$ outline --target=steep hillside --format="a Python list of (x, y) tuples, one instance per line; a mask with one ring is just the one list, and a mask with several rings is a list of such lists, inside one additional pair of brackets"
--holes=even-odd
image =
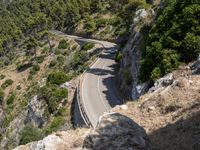
[(156, 81), (155, 85), (144, 95), (137, 101), (128, 103), (124, 105), (115, 107), (111, 113), (103, 115), (98, 126), (94, 129), (78, 129), (66, 132), (58, 132), (45, 138), (41, 141), (35, 142), (16, 148), (15, 150), (27, 150), (41, 148), (42, 150), (53, 149), (63, 150), (84, 149), (92, 149), (99, 150), (108, 148), (109, 149), (120, 149), (124, 150), (128, 149), (145, 150), (198, 150), (200, 147), (200, 123), (199, 125), (200, 117), (200, 93), (199, 89), (200, 83), (200, 78), (199, 73), (200, 63), (199, 61), (194, 65), (192, 66), (193, 70), (190, 69), (190, 66), (182, 66), (177, 70)]
[(0, 10), (1, 14), (0, 23), (0, 67), (11, 63), (13, 58), (13, 53), (15, 56), (16, 50), (27, 43), (30, 43), (29, 48), (38, 46), (39, 42), (49, 36), (46, 32), (47, 31), (52, 29), (56, 29), (62, 31), (73, 34), (80, 34), (86, 36), (91, 36), (97, 38), (103, 39), (116, 40), (120, 36), (126, 34), (129, 30), (134, 14), (135, 10), (140, 7), (149, 7), (145, 0), (123, 1), (125, 2), (111, 0), (107, 1), (101, 0), (81, 0), (60, 0), (56, 1), (48, 0), (43, 1), (37, 0), (34, 1), (30, 0), (14, 0), (10, 1), (0, 1)]
[[(101, 0), (74, 0), (42, 1), (38, 0), (34, 1), (30, 0), (13, 0), (11, 1), (0, 1), (0, 69), (0, 127), (0, 135), (1, 147), (4, 149), (10, 149), (20, 144), (25, 144), (28, 142), (38, 140), (51, 133), (58, 130), (66, 130), (71, 128), (71, 115), (70, 113), (72, 100), (75, 88), (74, 79), (85, 70), (87, 69), (89, 64), (94, 60), (96, 56), (102, 48), (97, 45), (89, 43), (81, 43), (67, 38), (62, 34), (56, 30), (100, 39), (125, 42), (130, 30), (136, 10), (140, 8), (148, 8), (152, 5), (144, 0), (118, 1), (111, 0), (107, 1)], [(94, 51), (93, 47), (97, 48)]]
[[(200, 57), (197, 61), (200, 51), (200, 4), (199, 0), (109, 0), (42, 0), (12, 0), (8, 1), (0, 1), (0, 131), (0, 149), (13, 149), (17, 146), (16, 150), (79, 149), (92, 149), (100, 150), (104, 149), (141, 150), (200, 150), (200, 140), (200, 120), (199, 116), (200, 110)], [(101, 52), (102, 45), (84, 42), (80, 40), (74, 40), (61, 32), (97, 39), (112, 41), (118, 43), (118, 49), (113, 57), (119, 63), (117, 76), (120, 95), (124, 100), (124, 105), (116, 107), (106, 114), (99, 118), (94, 115), (98, 123), (96, 129), (73, 129), (71, 111), (79, 74), (83, 73)], [(89, 89), (85, 88), (85, 92), (90, 96)], [(103, 90), (95, 93), (99, 92), (107, 93)], [(95, 105), (90, 107), (99, 107)]]
[[(187, 0), (181, 1), (172, 0), (168, 1), (162, 1), (161, 4), (157, 6), (158, 10), (157, 13), (151, 13), (154, 11), (152, 9), (148, 10), (138, 10), (137, 17), (135, 15), (134, 24), (128, 42), (120, 49), (122, 54), (120, 58), (121, 58), (120, 76), (121, 84), (121, 88), (125, 96), (131, 99), (136, 99), (142, 94), (159, 78), (172, 71), (182, 64), (187, 63), (196, 59), (200, 51), (199, 32), (199, 26), (200, 2), (197, 0)], [(151, 22), (149, 25), (149, 20), (153, 20)]]
[(17, 146), (19, 144), (25, 144), (32, 141), (41, 139), (43, 137), (57, 130), (67, 130), (72, 128), (71, 119), (71, 106), (76, 84), (76, 77), (84, 71), (88, 66), (93, 61), (100, 51), (101, 46), (90, 43), (78, 43), (72, 39), (68, 38), (59, 32), (50, 32), (49, 43), (43, 42), (34, 50), (36, 51), (34, 55), (28, 55), (25, 53), (18, 53), (18, 57), (14, 60), (12, 64), (5, 67), (0, 71), (0, 77), (1, 75), (0, 84), (1, 85), (0, 92), (1, 97), (0, 130), (1, 134), (0, 138), (1, 142), (1, 147), (5, 149), (10, 149)]
[(113, 111), (117, 112), (129, 117), (136, 122), (145, 129), (151, 142), (153, 149), (158, 150), (197, 150), (200, 148), (199, 142), (200, 136), (200, 123), (200, 88), (199, 90), (200, 82), (200, 78), (199, 74), (193, 74), (189, 66), (181, 66), (179, 69), (156, 81), (154, 86), (149, 90), (147, 94), (141, 96), (141, 98), (134, 102), (130, 102), (126, 105), (127, 109), (123, 110), (119, 108), (115, 108)]

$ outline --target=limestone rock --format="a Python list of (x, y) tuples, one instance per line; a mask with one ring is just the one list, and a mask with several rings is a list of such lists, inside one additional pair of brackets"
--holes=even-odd
[(196, 61), (191, 65), (192, 73), (192, 74), (196, 74), (200, 75), (200, 55), (199, 58), (196, 60), (198, 61)]
[[(140, 66), (141, 56), (142, 47), (144, 39), (144, 35), (141, 29), (142, 29), (143, 26), (148, 25), (152, 23), (156, 15), (156, 14), (153, 9), (139, 9), (138, 11), (137, 9), (134, 19), (134, 23), (131, 29), (131, 35), (130, 35), (128, 40), (127, 40), (126, 44), (122, 50), (122, 56), (123, 56), (120, 64), (119, 79), (120, 88), (124, 97), (128, 99), (137, 99), (149, 89), (146, 88), (149, 88), (148, 84), (138, 85), (139, 83)], [(130, 74), (130, 78), (131, 82), (127, 83), (127, 78), (126, 74)]]
[(174, 77), (172, 73), (169, 74), (165, 76), (166, 77), (161, 78), (155, 82), (153, 87), (150, 89), (149, 90), (150, 93), (162, 88), (164, 88), (172, 84), (173, 84), (174, 80)]
[(134, 19), (134, 23), (138, 23), (138, 21), (140, 21), (142, 19), (146, 18), (148, 16), (148, 12), (144, 9), (141, 9), (137, 10), (135, 14), (136, 16)]
[(44, 124), (46, 122), (44, 117), (43, 116), (45, 109), (45, 105), (47, 105), (43, 103), (38, 97), (39, 96), (34, 96), (30, 101), (28, 105), (28, 111), (26, 119), (26, 123), (31, 123), (35, 125), (35, 126), (42, 127)]
[(105, 150), (103, 149), (109, 150), (113, 150), (117, 149), (122, 150), (146, 150), (150, 149), (148, 139), (144, 129), (127, 117), (117, 113), (112, 113), (114, 114), (107, 114), (102, 117), (97, 127), (86, 137), (84, 141), (83, 148), (90, 150)]

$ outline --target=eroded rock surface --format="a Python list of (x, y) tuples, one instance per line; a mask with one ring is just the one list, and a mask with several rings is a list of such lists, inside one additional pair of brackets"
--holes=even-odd
[(145, 150), (150, 149), (149, 146), (147, 135), (146, 136), (145, 130), (132, 120), (129, 118), (120, 114), (116, 113), (112, 114), (107, 114), (102, 117), (100, 122), (96, 129), (91, 132), (86, 138), (84, 141), (83, 148), (85, 148), (89, 150), (101, 150), (105, 149), (109, 150), (113, 150), (117, 149), (122, 150)]

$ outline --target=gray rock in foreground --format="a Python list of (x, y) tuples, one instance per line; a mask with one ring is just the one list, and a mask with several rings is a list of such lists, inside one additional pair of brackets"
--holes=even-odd
[(142, 150), (146, 150), (150, 149), (148, 139), (144, 129), (141, 127), (136, 123), (129, 118), (120, 114), (116, 113), (112, 114), (108, 114), (102, 117), (100, 122), (96, 129), (95, 129), (86, 137), (84, 141), (83, 148), (91, 150)]
[(196, 75), (194, 74), (199, 75), (200, 75), (200, 55), (197, 60), (191, 65), (192, 73), (192, 74)]

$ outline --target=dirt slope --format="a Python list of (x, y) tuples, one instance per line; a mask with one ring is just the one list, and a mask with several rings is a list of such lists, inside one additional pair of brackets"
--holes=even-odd
[(154, 149), (163, 150), (200, 150), (200, 75), (192, 75), (190, 70), (188, 66), (182, 67), (175, 71), (167, 77), (171, 76), (170, 85), (154, 88), (155, 92), (150, 92), (140, 98), (138, 102), (130, 102), (127, 104), (128, 108), (127, 110), (123, 110), (118, 107), (114, 111), (121, 113), (131, 118), (145, 129), (152, 143)]

